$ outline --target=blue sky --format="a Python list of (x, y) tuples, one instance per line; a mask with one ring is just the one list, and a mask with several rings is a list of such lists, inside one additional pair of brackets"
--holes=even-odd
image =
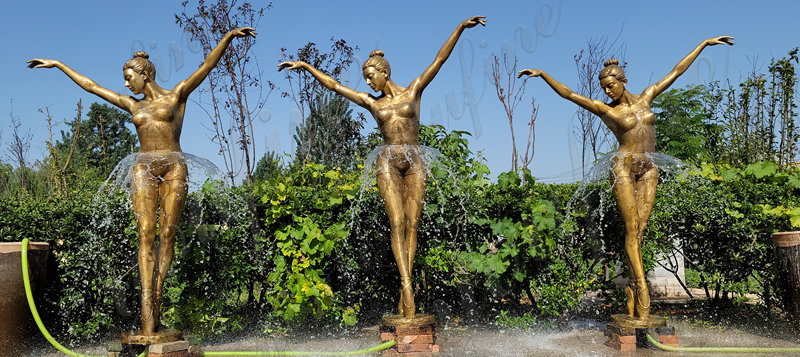
[[(779, 57), (800, 44), (799, 2), (727, 1), (722, 4), (698, 1), (629, 1), (613, 2), (552, 0), (548, 1), (423, 1), (389, 2), (275, 1), (261, 22), (254, 54), (264, 71), (264, 79), (286, 87), (282, 74), (272, 70), (279, 61), (281, 46), (293, 51), (311, 40), (326, 49), (332, 36), (359, 46), (348, 84), (363, 92), (369, 90), (360, 76), (360, 65), (372, 49), (382, 48), (391, 64), (393, 81), (405, 86), (429, 65), (437, 51), (459, 22), (474, 15), (486, 15), (488, 25), (466, 30), (452, 55), (423, 95), (420, 122), (473, 133), (471, 148), (486, 157), (493, 176), (510, 169), (511, 144), (508, 123), (489, 76), (489, 58), (504, 51), (518, 57), (520, 68), (540, 68), (574, 89), (578, 80), (573, 57), (591, 37), (617, 37), (626, 45), (628, 89), (636, 94), (668, 73), (677, 62), (704, 39), (721, 35), (735, 36), (734, 47), (711, 46), (672, 88), (718, 80), (737, 83), (754, 68), (764, 71), (771, 57)], [(159, 84), (168, 89), (189, 75), (203, 59), (174, 22), (174, 13), (180, 11), (180, 1), (57, 1), (11, 2), (0, 5), (0, 28), (6, 39), (0, 65), (4, 85), (0, 89), (0, 160), (9, 162), (5, 149), (10, 139), (9, 115), (12, 111), (34, 135), (28, 161), (41, 160), (46, 154), (47, 126), (39, 108), (48, 107), (55, 120), (73, 119), (77, 100), (81, 99), (85, 108), (100, 99), (83, 91), (57, 69), (26, 69), (25, 61), (34, 57), (57, 59), (109, 89), (129, 93), (123, 86), (121, 66), (136, 50), (145, 49), (157, 63)], [(535, 157), (530, 167), (534, 175), (548, 182), (567, 181), (580, 173), (578, 147), (572, 134), (572, 118), (577, 107), (557, 96), (541, 79), (531, 79), (516, 114), (518, 146), (524, 146), (525, 118), (529, 116), (531, 97), (535, 97), (540, 109), (536, 127)], [(270, 97), (254, 127), (258, 157), (268, 150), (293, 153), (292, 127), (300, 120), (292, 103), (275, 92)], [(210, 141), (209, 119), (195, 104), (187, 106), (181, 143), (184, 151), (207, 158), (223, 167), (215, 144)], [(183, 58), (176, 65), (174, 53)], [(375, 127), (374, 121), (369, 121), (368, 130)]]

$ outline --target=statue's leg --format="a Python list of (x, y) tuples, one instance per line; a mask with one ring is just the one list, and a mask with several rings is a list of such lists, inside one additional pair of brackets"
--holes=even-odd
[(653, 167), (646, 171), (636, 182), (636, 189), (635, 189), (639, 221), (639, 239), (641, 239), (653, 209), (658, 181), (658, 173), (657, 168)]
[(635, 181), (623, 165), (618, 165), (613, 168), (614, 174), (613, 191), (620, 213), (625, 224), (625, 234), (624, 251), (628, 262), (630, 279), (629, 285), (625, 291), (628, 298), (627, 304), (629, 316), (633, 317), (633, 309), (636, 298), (635, 297), (643, 286), (647, 290), (644, 278), (644, 271), (641, 259), (641, 251), (640, 242), (638, 237), (639, 229), (639, 216), (635, 193)]
[[(656, 167), (651, 167), (637, 180), (635, 189), (638, 213), (638, 227), (637, 238), (640, 248), (637, 260), (642, 263), (642, 258), (641, 247), (644, 231), (653, 209), (658, 181), (658, 171)], [(636, 292), (637, 298), (636, 310), (640, 318), (644, 319), (649, 317), (650, 303), (649, 289), (644, 278)]]
[(156, 230), (156, 225), (158, 198), (158, 185), (155, 177), (151, 175), (146, 165), (137, 165), (133, 167), (132, 188), (132, 203), (137, 223), (139, 238), (139, 248), (138, 261), (141, 283), (141, 312), (143, 333), (152, 334), (155, 330), (153, 304), (152, 298), (153, 292), (153, 279), (155, 264), (155, 256), (154, 245)]
[[(417, 229), (422, 211), (425, 193), (426, 182), (425, 169), (424, 164), (419, 159), (412, 163), (411, 169), (407, 170), (404, 180), (406, 193), (404, 202), (405, 222), (405, 244), (407, 252), (407, 266), (409, 279), (412, 276), (413, 266), (417, 245)], [(411, 298), (406, 303), (404, 309), (416, 311), (413, 290), (409, 280), (409, 286), (403, 286), (403, 289), (408, 289), (407, 296)]]
[(377, 182), (379, 190), (384, 200), (385, 209), (390, 222), (391, 234), (391, 246), (393, 254), (397, 264), (400, 275), (401, 289), (401, 298), (398, 304), (398, 310), (399, 314), (409, 317), (413, 317), (415, 312), (412, 310), (405, 309), (404, 302), (409, 301), (409, 298), (413, 299), (413, 296), (408, 296), (408, 291), (410, 291), (411, 281), (408, 266), (408, 251), (405, 242), (405, 216), (403, 204), (404, 192), (404, 183), (400, 171), (386, 160), (379, 160), (378, 165)]
[(154, 288), (154, 317), (156, 329), (160, 326), (160, 310), (163, 285), (174, 256), (174, 248), (178, 225), (187, 195), (188, 187), (186, 183), (187, 172), (185, 164), (175, 164), (165, 176), (163, 181), (159, 184), (160, 211), (159, 224), (158, 268)]

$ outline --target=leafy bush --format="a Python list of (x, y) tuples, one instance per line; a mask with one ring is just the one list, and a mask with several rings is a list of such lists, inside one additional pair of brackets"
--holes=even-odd
[(764, 162), (749, 165), (743, 169), (705, 163), (692, 170), (682, 179), (660, 186), (652, 218), (645, 239), (655, 246), (657, 251), (667, 255), (677, 252), (685, 256), (687, 267), (697, 272), (699, 283), (709, 295), (711, 290), (716, 291), (715, 300), (725, 299), (730, 292), (742, 293), (751, 292), (759, 294), (766, 304), (776, 304), (772, 249), (770, 234), (775, 231), (792, 229), (791, 215), (776, 212), (793, 212), (794, 207), (799, 207), (800, 175), (797, 170), (780, 171), (773, 162)]
[[(165, 286), (162, 321), (168, 326), (207, 335), (237, 331), (253, 325), (284, 328), (312, 321), (319, 326), (344, 327), (373, 322), (396, 307), (399, 281), (389, 242), (389, 225), (379, 191), (369, 183), (375, 178), (317, 164), (307, 164), (292, 170), (281, 171), (249, 186), (231, 188), (209, 183), (187, 198), (176, 245), (176, 258)], [(613, 288), (614, 264), (620, 258), (624, 230), (607, 181), (580, 187), (576, 184), (549, 185), (537, 182), (529, 171), (500, 173), (495, 184), (488, 180), (488, 170), (482, 159), (468, 151), (467, 132), (447, 132), (442, 126), (422, 126), (421, 142), (442, 152), (438, 162), (431, 166), (413, 276), (419, 310), (471, 318), (482, 316), (502, 327), (526, 327), (571, 315), (585, 292)], [(741, 168), (704, 163), (660, 185), (642, 247), (647, 268), (653, 267), (657, 255), (685, 257), (692, 284), (715, 292), (714, 301), (732, 300), (730, 293), (756, 292), (768, 304), (777, 304), (769, 236), (772, 231), (792, 229), (798, 225), (800, 174), (797, 170), (783, 170), (766, 161)], [(72, 342), (139, 325), (138, 234), (127, 198), (124, 194), (97, 195), (87, 190), (49, 197), (22, 193), (0, 199), (0, 236), (3, 241), (18, 241), (24, 238), (50, 242), (53, 250), (52, 275), (56, 280), (39, 303), (49, 327), (56, 335), (69, 335)]]
[(300, 170), (265, 181), (256, 187), (256, 194), (261, 196), (261, 202), (267, 204), (265, 227), (274, 233), (275, 254), (271, 257), (273, 269), (267, 277), (266, 297), (277, 315), (288, 321), (302, 320), (308, 316), (321, 317), (332, 313), (349, 323), (352, 319), (343, 317), (344, 307), (336, 305), (337, 298), (326, 278), (336, 261), (332, 256), (335, 250), (340, 247), (348, 232), (343, 216), (347, 209), (346, 203), (354, 199), (358, 184), (353, 175), (343, 174), (339, 169), (327, 170), (320, 164), (306, 164)]
[(137, 238), (132, 213), (124, 207), (124, 198), (117, 196), (98, 198), (84, 192), (75, 192), (67, 199), (57, 199), (35, 200), (26, 196), (13, 200), (0, 200), (0, 235), (3, 241), (19, 241), (25, 238), (35, 241), (48, 241), (54, 259), (51, 263), (52, 277), (45, 299), (37, 302), (49, 323), (48, 328), (58, 334), (66, 333), (73, 339), (83, 339), (97, 336), (111, 328), (130, 325), (136, 318), (130, 306), (138, 306), (138, 293), (132, 289), (138, 285), (138, 276), (131, 273), (136, 261)]

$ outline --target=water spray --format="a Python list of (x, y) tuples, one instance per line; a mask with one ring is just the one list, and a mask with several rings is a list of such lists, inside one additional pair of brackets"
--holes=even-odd
[[(365, 354), (380, 351), (395, 346), (397, 342), (392, 340), (370, 348), (350, 351), (204, 351), (203, 356), (303, 356), (310, 355), (333, 356), (341, 356)], [(47, 330), (41, 320), (33, 299), (28, 270), (27, 248), (29, 240), (23, 238), (21, 251), (22, 273), (27, 301), (34, 319), (40, 331), (50, 344), (59, 351), (71, 357), (106, 357), (103, 355), (86, 355), (69, 350), (54, 339)], [(800, 352), (800, 348), (785, 347), (671, 347), (660, 343), (648, 333), (647, 338), (651, 344), (667, 352), (746, 353), (795, 353)], [(149, 353), (146, 348), (138, 357), (144, 357)]]
[[(380, 351), (391, 347), (397, 344), (396, 340), (392, 340), (370, 348), (350, 351), (204, 351), (203, 356), (292, 356), (315, 355), (334, 356), (357, 355)], [(22, 240), (21, 259), (22, 273), (27, 301), (34, 319), (40, 331), (50, 344), (59, 351), (71, 357), (107, 357), (104, 355), (88, 355), (82, 354), (69, 350), (54, 339), (47, 330), (41, 320), (33, 298), (28, 270), (28, 260), (27, 249), (29, 240), (27, 238)], [(145, 357), (148, 353), (148, 349), (146, 349), (136, 357)]]

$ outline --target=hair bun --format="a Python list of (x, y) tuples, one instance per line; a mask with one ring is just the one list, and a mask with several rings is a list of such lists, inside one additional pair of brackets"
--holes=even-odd
[(149, 55), (147, 52), (143, 51), (138, 51), (133, 54), (133, 58), (140, 58), (149, 59)]
[(377, 49), (370, 52), (369, 57), (377, 56), (382, 57), (384, 57), (384, 52), (382, 51), (383, 50)]
[(612, 59), (607, 60), (604, 62), (604, 66), (606, 67), (614, 65), (619, 65), (619, 60), (615, 58), (610, 58)]

